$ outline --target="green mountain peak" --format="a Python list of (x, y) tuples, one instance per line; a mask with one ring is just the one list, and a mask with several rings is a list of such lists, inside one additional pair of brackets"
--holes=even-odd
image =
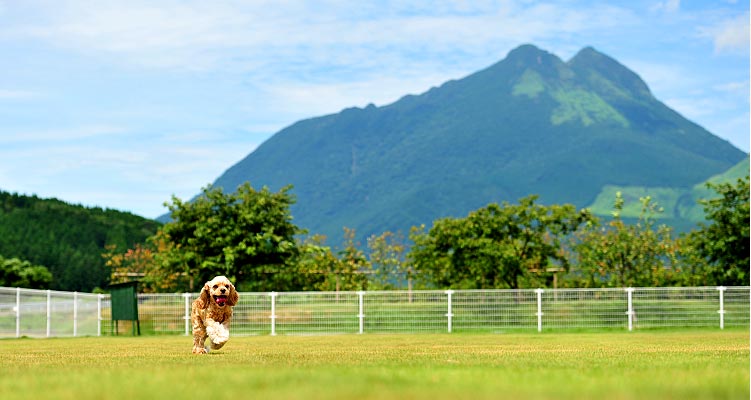
[(581, 50), (567, 63), (573, 71), (590, 84), (592, 89), (607, 97), (612, 97), (642, 99), (653, 99), (652, 95), (646, 83), (635, 73), (612, 58), (590, 47), (586, 47)]
[(487, 68), (460, 79), (449, 81), (424, 93), (406, 96), (389, 105), (345, 110), (339, 113), (300, 121), (280, 131), (219, 177), (214, 184), (229, 192), (247, 180), (255, 187), (267, 186), (274, 191), (291, 184), (297, 200), (291, 211), (298, 226), (328, 236), (332, 245), (341, 243), (342, 227), (355, 228), (359, 240), (388, 230), (407, 233), (412, 225), (429, 225), (437, 218), (462, 215), (493, 202), (514, 201), (535, 193), (543, 204), (570, 203), (580, 207), (590, 205), (606, 185), (662, 187), (689, 187), (738, 163), (746, 154), (685, 118), (651, 96), (647, 85), (634, 73), (614, 59), (587, 47), (568, 62), (532, 45), (523, 45), (509, 52), (506, 58)]

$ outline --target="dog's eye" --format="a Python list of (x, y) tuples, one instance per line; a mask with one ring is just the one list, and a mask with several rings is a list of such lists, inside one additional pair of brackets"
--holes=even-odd
[(214, 284), (213, 289), (215, 289), (219, 286), (217, 285), (215, 285)]

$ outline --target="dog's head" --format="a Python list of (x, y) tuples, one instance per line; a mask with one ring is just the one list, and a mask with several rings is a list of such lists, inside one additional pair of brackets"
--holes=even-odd
[(205, 284), (201, 292), (200, 298), (204, 308), (208, 307), (211, 304), (215, 304), (220, 307), (229, 306), (235, 306), (239, 299), (239, 295), (230, 281), (224, 276), (217, 276)]

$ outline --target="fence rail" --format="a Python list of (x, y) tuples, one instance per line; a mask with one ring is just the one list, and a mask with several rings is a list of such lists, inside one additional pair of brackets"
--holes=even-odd
[[(489, 290), (317, 292), (241, 293), (232, 321), (232, 334), (238, 336), (263, 335), (295, 335), (363, 333), (476, 332), (534, 332), (585, 329), (613, 329), (624, 330), (689, 327), (749, 327), (749, 287), (684, 287), (668, 288)], [(14, 337), (99, 336), (112, 334), (110, 295), (0, 287), (0, 337)], [(198, 293), (177, 294), (138, 294), (140, 329), (149, 334), (190, 335), (190, 306)], [(128, 324), (120, 324), (122, 333), (130, 332)]]

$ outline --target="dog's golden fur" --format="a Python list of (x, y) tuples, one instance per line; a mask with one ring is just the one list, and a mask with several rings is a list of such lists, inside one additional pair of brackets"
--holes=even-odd
[[(224, 346), (229, 338), (229, 330), (232, 313), (232, 307), (236, 305), (239, 299), (239, 295), (230, 281), (225, 276), (217, 276), (205, 284), (198, 299), (193, 302), (191, 316), (193, 331), (193, 354), (205, 354), (210, 350), (217, 350)], [(204, 345), (208, 337), (210, 343)]]

